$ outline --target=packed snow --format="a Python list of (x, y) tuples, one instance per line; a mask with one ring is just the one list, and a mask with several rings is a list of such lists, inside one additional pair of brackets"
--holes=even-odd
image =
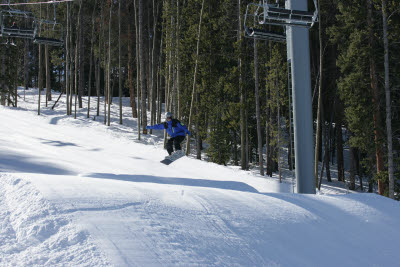
[(398, 242), (400, 238), (400, 206), (398, 202), (373, 194), (351, 192), (334, 184), (324, 184), (322, 191), (316, 195), (293, 194), (293, 181), (289, 171), (280, 184), (277, 177), (262, 177), (254, 171), (243, 171), (236, 167), (225, 167), (186, 156), (167, 166), (159, 163), (167, 154), (163, 147), (163, 133), (154, 131), (138, 140), (136, 119), (132, 118), (128, 99), (124, 99), (124, 124), (119, 124), (117, 98), (113, 103), (111, 127), (104, 125), (104, 117), (95, 115), (95, 108), (93, 100), (90, 118), (87, 118), (87, 98), (83, 99), (85, 108), (77, 110), (77, 118), (65, 115), (65, 98), (52, 110), (53, 100), (47, 108), (42, 95), (41, 116), (37, 115), (38, 90), (31, 89), (25, 93), (20, 88), (18, 108), (0, 106), (0, 266), (398, 266), (400, 261)]

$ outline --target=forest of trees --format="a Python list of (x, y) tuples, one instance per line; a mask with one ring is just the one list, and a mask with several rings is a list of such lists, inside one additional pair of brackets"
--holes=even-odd
[[(40, 88), (45, 98), (53, 104), (60, 95), (52, 96), (50, 88), (68, 97), (66, 114), (76, 117), (76, 111), (83, 107), (82, 96), (90, 96), (87, 117), (103, 115), (105, 124), (110, 126), (110, 119), (118, 119), (122, 124), (122, 111), (119, 118), (110, 118), (110, 97), (131, 97), (132, 116), (140, 121), (138, 136), (147, 134), (146, 125), (162, 122), (162, 104), (189, 127), (197, 147), (187, 148), (200, 159), (204, 151), (209, 160), (216, 163), (238, 165), (245, 171), (257, 165), (262, 176), (279, 172), (282, 165), (292, 168), (290, 110), (286, 44), (245, 38), (243, 24), (246, 7), (251, 1), (242, 0), (76, 0), (71, 2), (51, 4), (12, 6), (20, 10), (31, 11), (36, 20), (57, 20), (57, 28), (53, 24), (39, 23), (37, 29), (41, 36), (64, 40), (63, 47), (37, 43), (30, 39), (16, 38), (12, 40), (2, 39), (0, 49), (0, 104), (18, 106), (17, 86)], [(400, 0), (319, 0), (319, 20), (310, 31), (312, 94), (316, 158), (324, 168), (315, 170), (317, 179), (322, 176), (330, 182), (332, 163), (337, 166), (339, 181), (346, 182), (351, 190), (375, 191), (392, 198), (399, 196), (400, 130)], [(313, 9), (315, 4), (310, 0), (308, 8)], [(282, 157), (284, 149), (288, 154), (287, 158)], [(25, 18), (19, 18), (18, 23), (24, 23)], [(345, 174), (345, 165), (350, 167)], [(28, 0), (17, 2), (38, 2)]]

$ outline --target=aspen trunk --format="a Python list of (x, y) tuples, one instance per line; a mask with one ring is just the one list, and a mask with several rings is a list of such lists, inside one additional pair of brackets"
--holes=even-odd
[(38, 95), (38, 115), (40, 115), (40, 108), (41, 96), (41, 92), (43, 89), (43, 75), (42, 58), (42, 45), (39, 45), (39, 56), (38, 58), (39, 62), (38, 66), (39, 70), (38, 77), (38, 88), (39, 86)]
[(355, 184), (356, 166), (356, 154), (355, 156), (356, 151), (355, 151), (356, 149), (352, 147), (350, 147), (350, 180), (349, 189), (351, 190), (355, 190)]
[[(96, 63), (95, 68), (96, 68), (95, 72), (96, 74), (95, 78), (96, 80), (96, 84), (97, 102), (97, 111), (96, 116), (99, 116), (100, 114), (100, 94), (101, 96), (100, 87), (100, 55), (98, 59), (96, 59)], [(100, 47), (100, 37), (99, 39), (99, 49)]]
[(141, 84), (140, 77), (140, 66), (139, 57), (140, 47), (139, 42), (140, 37), (139, 32), (138, 17), (137, 12), (138, 14), (136, 2), (138, 0), (133, 0), (135, 12), (134, 11), (135, 16), (136, 44), (136, 69), (137, 77), (136, 81), (137, 93), (137, 103), (138, 113), (137, 111), (138, 119), (137, 125), (138, 133), (138, 138), (140, 141), (141, 137), (141, 114), (140, 93), (140, 82)]
[(390, 74), (389, 63), (389, 50), (388, 31), (387, 8), (387, 0), (382, 0), (383, 29), (384, 45), (384, 57), (385, 79), (385, 88), (386, 110), (386, 122), (388, 149), (388, 164), (389, 186), (389, 197), (394, 199), (394, 174), (393, 153), (393, 144), (392, 127), (391, 116), (392, 118), (391, 105), (391, 95), (389, 75)]
[(119, 35), (119, 41), (118, 45), (119, 51), (119, 115), (120, 119), (119, 122), (122, 126), (123, 122), (122, 117), (122, 78), (121, 59), (121, 1), (118, 1), (119, 4), (118, 9), (118, 17)]
[(156, 72), (157, 68), (156, 59), (156, 53), (157, 31), (157, 22), (159, 10), (159, 3), (158, 1), (156, 5), (154, 0), (153, 1), (153, 40), (152, 55), (152, 59), (151, 80), (151, 87), (152, 91), (151, 96), (151, 123), (152, 125), (156, 123), (156, 99), (157, 91), (156, 84), (157, 86), (156, 79)]
[(262, 140), (261, 121), (261, 118), (259, 90), (259, 83), (258, 62), (258, 57), (257, 42), (255, 38), (254, 40), (254, 51), (255, 81), (255, 94), (256, 108), (257, 130), (258, 149), (258, 153), (259, 159), (258, 157), (260, 172), (260, 176), (264, 176), (263, 156), (263, 152), (262, 147), (263, 147)]
[[(322, 31), (321, 12), (319, 12), (319, 49), (320, 62), (319, 63), (319, 83), (318, 98), (317, 119), (317, 123), (316, 127), (317, 131), (316, 137), (315, 154), (315, 168), (314, 173), (315, 171), (316, 186), (318, 183), (318, 173), (321, 145), (322, 133), (324, 129), (324, 125), (323, 108), (322, 98), (323, 90), (323, 48)], [(318, 6), (321, 7), (319, 0)]]
[(132, 116), (133, 118), (137, 118), (137, 111), (135, 95), (135, 90), (133, 81), (134, 79), (133, 74), (134, 76), (133, 69), (133, 51), (132, 46), (133, 42), (132, 27), (132, 25), (130, 21), (128, 24), (128, 80), (130, 96), (130, 102), (132, 110)]
[(105, 15), (104, 6), (102, 9), (102, 30), (103, 42), (102, 46), (103, 54), (103, 62), (104, 70), (103, 68), (104, 75), (103, 73), (104, 79), (104, 86), (103, 90), (104, 96), (104, 123), (106, 126), (107, 120), (107, 104), (108, 98), (107, 87), (108, 89), (107, 82), (107, 63), (106, 44), (105, 25)]
[[(28, 40), (24, 40), (24, 88), (26, 91), (29, 87), (29, 51), (29, 42)], [(25, 99), (25, 90), (24, 92), (24, 101)]]
[[(192, 113), (194, 106), (194, 101), (196, 84), (196, 80), (198, 65), (199, 47), (200, 43), (201, 29), (202, 21), (204, 6), (204, 0), (203, 0), (200, 14), (200, 18), (198, 30), (197, 44), (196, 53), (195, 67), (193, 80), (193, 84), (191, 102), (189, 118), (188, 129), (191, 130), (192, 120)], [(186, 144), (186, 155), (190, 155), (190, 137), (187, 137)]]
[(175, 52), (176, 60), (176, 90), (177, 96), (174, 98), (177, 100), (176, 107), (177, 113), (177, 118), (180, 119), (182, 118), (181, 114), (181, 110), (180, 91), (181, 93), (180, 86), (180, 58), (180, 21), (179, 4), (179, 0), (177, 0), (176, 3), (177, 14), (176, 15), (176, 39), (175, 37), (176, 43), (176, 54)]
[[(5, 106), (6, 102), (5, 83), (5, 80), (3, 79), (1, 79), (0, 83), (1, 87), (0, 103), (2, 106)], [(1, 77), (4, 77), (5, 73), (6, 64), (5, 63), (5, 53), (4, 49), (1, 49)], [(39, 107), (40, 109), (40, 106)]]
[(69, 98), (69, 94), (70, 72), (70, 66), (69, 49), (69, 45), (70, 45), (69, 41), (70, 31), (69, 32), (70, 26), (69, 27), (70, 21), (70, 4), (68, 1), (67, 6), (67, 16), (66, 14), (67, 20), (67, 30), (65, 44), (65, 51), (66, 55), (65, 60), (66, 61), (65, 66), (66, 64), (65, 71), (65, 83), (66, 97), (66, 101), (67, 115), (71, 114), (70, 113)]
[(92, 22), (91, 41), (91, 48), (89, 58), (90, 63), (89, 70), (89, 74), (88, 93), (88, 105), (87, 118), (91, 117), (90, 116), (90, 106), (91, 96), (92, 82), (92, 78), (93, 60), (93, 56), (94, 38), (95, 18), (95, 13), (97, 2), (97, 0), (95, 0), (95, 2), (92, 14)]
[(111, 32), (112, 16), (112, 12), (113, 2), (111, 2), (110, 5), (109, 24), (109, 31), (108, 54), (107, 76), (108, 104), (108, 120), (107, 125), (110, 126), (110, 117), (111, 113), (110, 112), (113, 94), (111, 84)]
[[(282, 167), (281, 169), (280, 152), (281, 147), (280, 140), (280, 132), (281, 128), (280, 123), (280, 106), (279, 99), (280, 97), (279, 92), (278, 81), (276, 80), (277, 101), (277, 124), (278, 128), (277, 133), (277, 151), (278, 149), (277, 157), (278, 167), (279, 177), (279, 181), (282, 182), (282, 177), (281, 173)], [(278, 78), (278, 73), (276, 73), (276, 79), (279, 79)]]
[(78, 95), (79, 103), (79, 108), (83, 108), (82, 98), (84, 94), (85, 77), (84, 74), (85, 73), (84, 68), (84, 44), (83, 29), (85, 25), (83, 22), (83, 12), (80, 12), (79, 17), (79, 52), (78, 57), (79, 65), (77, 73), (79, 73), (79, 91)]
[[(238, 65), (239, 79), (238, 83), (239, 83), (240, 106), (240, 121), (241, 143), (241, 166), (242, 170), (246, 170), (248, 167), (247, 149), (246, 142), (247, 131), (246, 127), (245, 104), (245, 96), (244, 89), (242, 83), (242, 65), (241, 44), (239, 46), (239, 52)], [(237, 39), (239, 43), (241, 43), (242, 39), (242, 33), (241, 10), (241, 0), (238, 0), (238, 28)]]
[(269, 104), (270, 94), (269, 90), (267, 87), (266, 98), (267, 107), (266, 110), (266, 172), (271, 178), (272, 176), (272, 156), (271, 150), (272, 152), (271, 143), (271, 127), (270, 129), (271, 121), (271, 109)]
[(81, 41), (79, 32), (81, 21), (81, 20), (82, 0), (80, 0), (79, 6), (78, 21), (76, 29), (76, 33), (75, 56), (75, 94), (74, 113), (74, 118), (76, 119), (77, 110), (77, 106), (78, 86), (78, 65), (79, 61), (78, 54), (79, 42)]
[(142, 115), (142, 126), (143, 134), (147, 134), (147, 128), (146, 130), (147, 122), (147, 116), (146, 109), (147, 111), (146, 99), (147, 83), (146, 74), (145, 55), (146, 51), (145, 47), (144, 28), (144, 20), (143, 15), (144, 7), (143, 0), (139, 0), (138, 20), (139, 24), (139, 53), (140, 69), (141, 91), (141, 109), (143, 110)]
[[(162, 67), (163, 59), (163, 51), (164, 35), (161, 35), (160, 45), (159, 52), (160, 50), (159, 56), (158, 77), (157, 96), (158, 100), (157, 111), (157, 123), (161, 123), (162, 104), (163, 100), (162, 95), (164, 91), (162, 90), (162, 86), (163, 76), (162, 71), (163, 65)], [(164, 30), (164, 24), (162, 24), (162, 33)]]
[[(384, 170), (383, 154), (381, 142), (383, 135), (381, 131), (382, 128), (381, 115), (379, 107), (380, 99), (380, 94), (378, 84), (378, 80), (376, 70), (376, 63), (373, 55), (370, 55), (370, 73), (371, 85), (370, 83), (372, 93), (373, 113), (374, 130), (375, 140), (377, 168), (377, 174)], [(373, 26), (374, 24), (372, 10), (372, 0), (367, 0), (368, 15), (369, 39), (368, 41), (370, 48), (374, 48), (374, 33)], [(378, 188), (379, 194), (383, 195), (385, 191), (385, 186), (382, 180), (378, 180)]]
[(69, 101), (69, 115), (72, 115), (72, 100), (73, 96), (74, 80), (74, 70), (73, 61), (74, 49), (72, 39), (73, 32), (72, 21), (72, 15), (70, 12), (70, 28), (69, 33), (70, 31), (69, 41), (70, 46), (69, 44), (70, 53), (69, 51), (70, 61), (70, 77), (69, 90), (70, 94)]
[(49, 49), (48, 45), (45, 45), (45, 56), (46, 80), (46, 108), (48, 105), (48, 101), (51, 101), (52, 99), (51, 90), (51, 86), (50, 67), (50, 60)]

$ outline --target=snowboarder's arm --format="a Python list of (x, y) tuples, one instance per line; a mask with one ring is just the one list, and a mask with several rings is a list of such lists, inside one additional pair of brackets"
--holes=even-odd
[(165, 129), (165, 127), (163, 123), (160, 124), (158, 124), (145, 127), (148, 129), (163, 130)]
[(187, 135), (191, 136), (190, 130), (189, 132), (186, 126), (186, 125), (183, 124), (182, 126), (182, 124), (178, 122), (177, 125), (177, 127), (184, 130), (185, 134), (189, 134)]

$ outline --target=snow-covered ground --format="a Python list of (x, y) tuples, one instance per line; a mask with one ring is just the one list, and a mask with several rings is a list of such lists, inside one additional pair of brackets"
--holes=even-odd
[(292, 180), (289, 174), (281, 185), (276, 178), (263, 177), (231, 167), (224, 167), (185, 156), (167, 167), (159, 162), (167, 153), (162, 148), (162, 132), (142, 136), (142, 141), (137, 141), (137, 121), (131, 118), (128, 98), (124, 100), (124, 125), (119, 125), (118, 107), (113, 105), (111, 127), (104, 126), (104, 117), (95, 117), (92, 110), (90, 119), (86, 119), (87, 109), (78, 110), (77, 119), (65, 115), (64, 97), (54, 111), (42, 105), (41, 116), (37, 116), (37, 90), (27, 90), (26, 101), (19, 100), (19, 108), (0, 107), (0, 266), (398, 266), (400, 261), (398, 242), (400, 238), (400, 206), (398, 202), (373, 194), (356, 193), (348, 194), (345, 189), (326, 184), (319, 195), (292, 195)]

